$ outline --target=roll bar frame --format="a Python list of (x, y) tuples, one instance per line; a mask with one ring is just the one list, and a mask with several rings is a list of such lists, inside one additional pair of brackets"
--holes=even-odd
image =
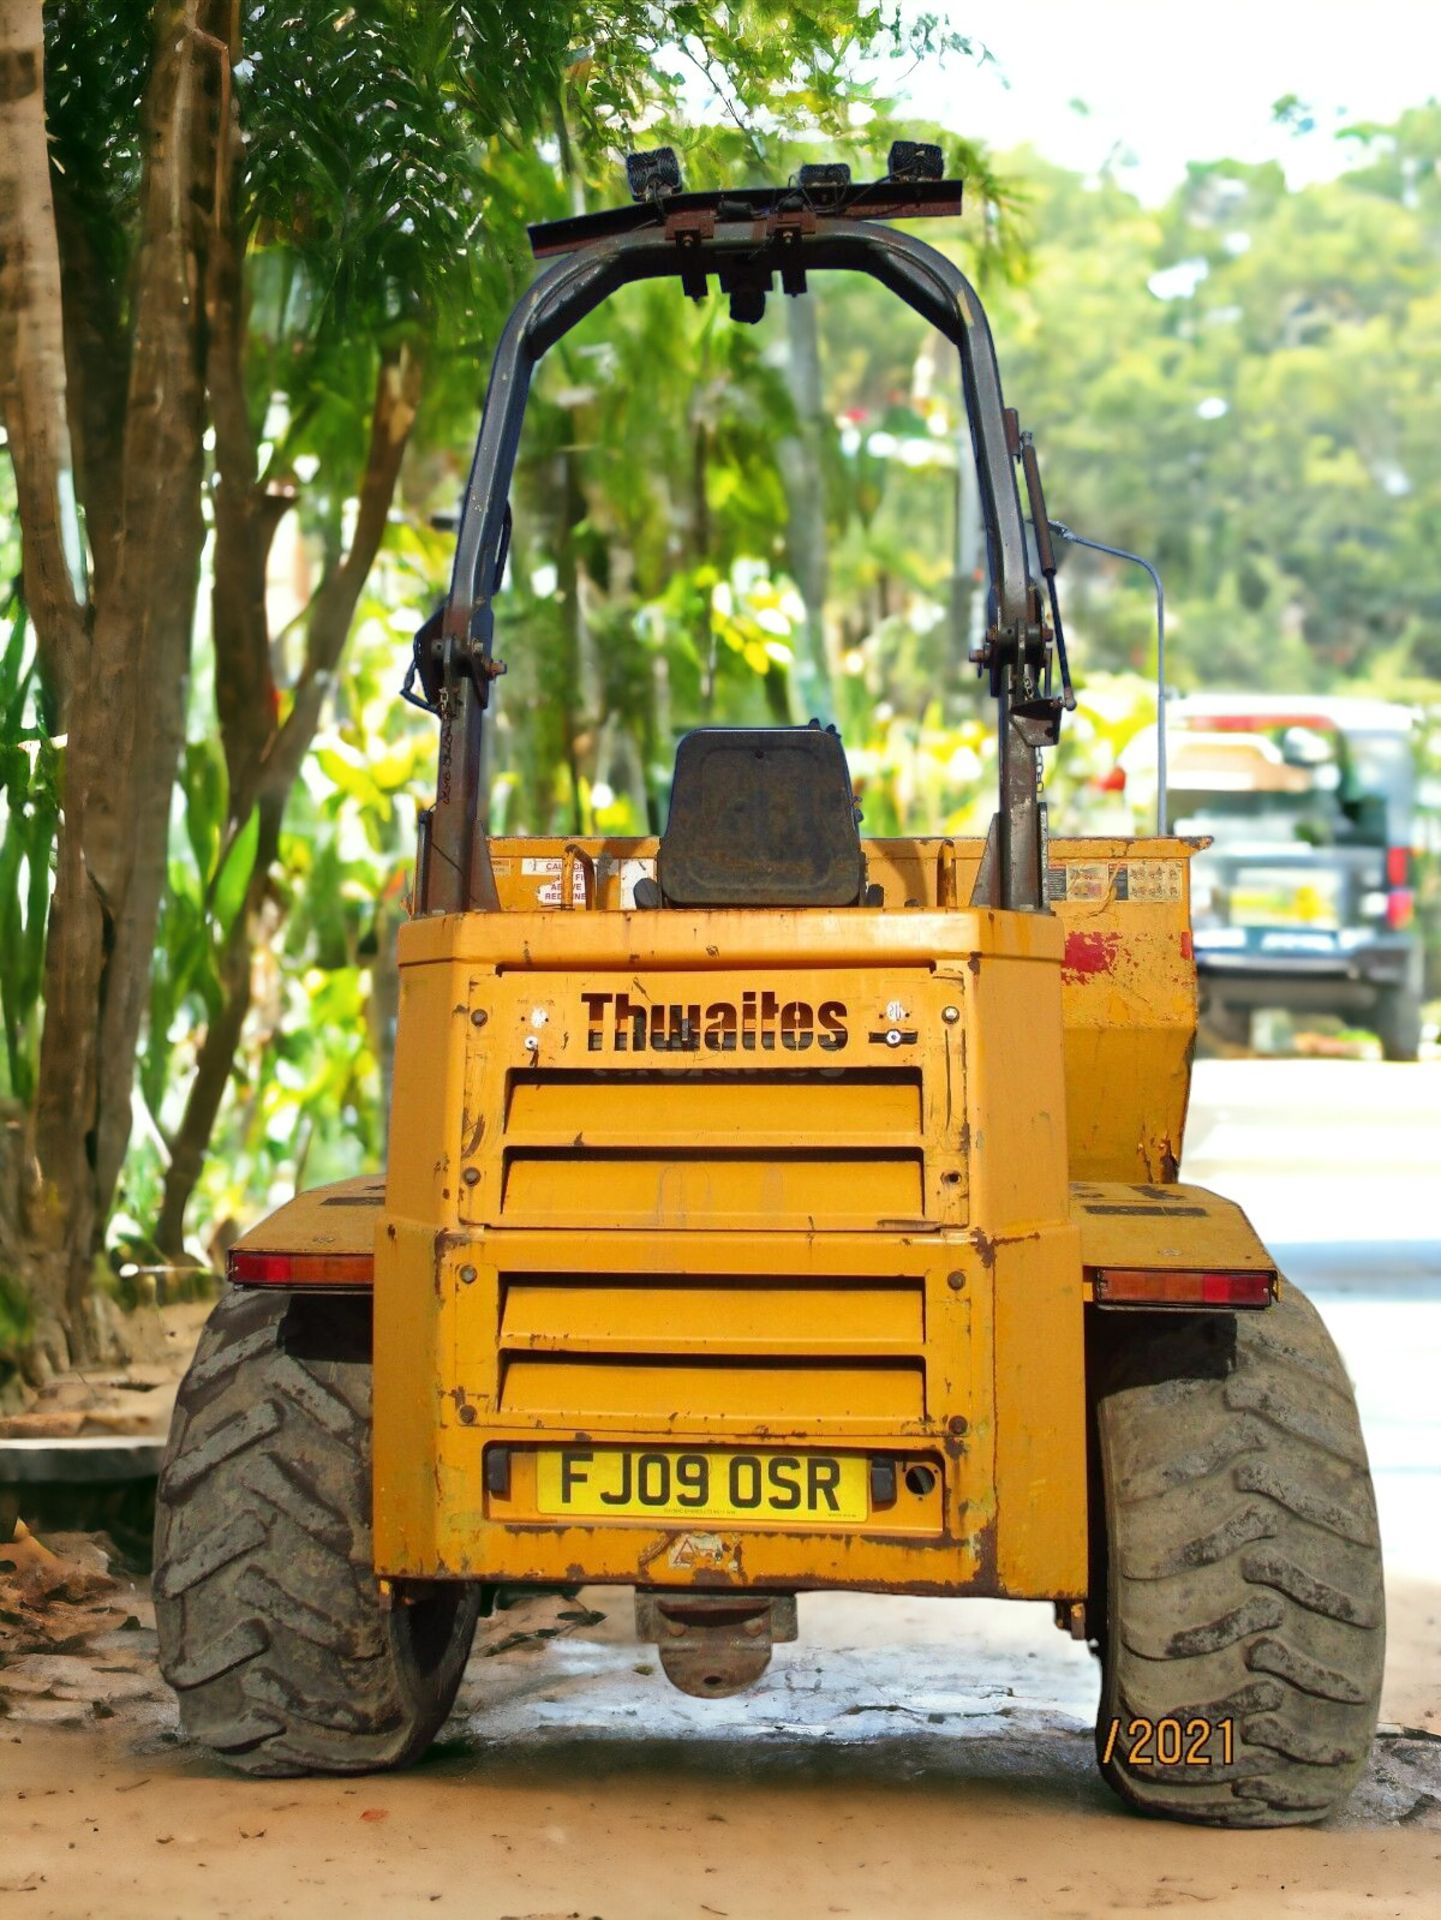
[(989, 323), (973, 285), (951, 261), (921, 240), (870, 220), (791, 208), (783, 195), (768, 213), (745, 201), (690, 194), (675, 213), (656, 206), (656, 223), (638, 231), (586, 233), (588, 219), (565, 222), (567, 252), (544, 269), (516, 303), (497, 346), (461, 512), (451, 589), (438, 623), (424, 629), (441, 725), (439, 780), (417, 880), (417, 911), (446, 912), (499, 905), (479, 810), (482, 796), (482, 722), (492, 680), (505, 670), (494, 658), (494, 599), (501, 582), (509, 533), (509, 497), (532, 375), (544, 353), (623, 285), (676, 276), (693, 297), (704, 297), (706, 276), (715, 274), (723, 290), (769, 288), (778, 272), (785, 293), (803, 293), (808, 271), (860, 271), (889, 288), (956, 346), (978, 480), (990, 579), (988, 631), (973, 659), (988, 669), (997, 704), (1001, 765), (992, 904), (1045, 912), (1044, 837), (1036, 748), (1054, 739), (1059, 703), (1041, 696), (1051, 640), (1038, 584), (1030, 575), (1016, 469), (1020, 449), (1013, 415), (1007, 416)]

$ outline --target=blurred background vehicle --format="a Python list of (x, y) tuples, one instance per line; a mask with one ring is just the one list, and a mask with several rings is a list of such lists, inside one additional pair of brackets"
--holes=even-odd
[[(1170, 819), (1175, 832), (1211, 839), (1195, 863), (1193, 889), (1194, 934), (1203, 1013), (1213, 1033), (1240, 1046), (1250, 1044), (1252, 1013), (1260, 1008), (1355, 1017), (1377, 1034), (1386, 1060), (1418, 1059), (1426, 980), (1418, 884), (1433, 864), (1439, 822), (1434, 797), (1418, 766), (1422, 716), (1413, 708), (1372, 699), (1213, 692), (1187, 696), (1168, 706)], [(1154, 735), (1139, 733), (1119, 757), (1118, 778), (1138, 815), (1154, 808), (1156, 759)]]

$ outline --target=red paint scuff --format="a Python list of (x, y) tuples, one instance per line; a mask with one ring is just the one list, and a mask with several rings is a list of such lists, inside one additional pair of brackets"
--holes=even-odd
[(1121, 936), (1116, 933), (1081, 931), (1067, 933), (1063, 963), (1064, 975), (1071, 978), (1081, 978), (1112, 971)]

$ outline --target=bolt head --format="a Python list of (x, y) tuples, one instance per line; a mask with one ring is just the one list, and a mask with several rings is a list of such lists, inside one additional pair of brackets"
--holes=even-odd
[(942, 1011), (942, 1017), (944, 1022), (949, 1025), (955, 1024), (960, 1019), (960, 1009), (954, 1005), (946, 1005)]
[(538, 1051), (540, 1042), (537, 1036), (533, 1034), (526, 1036), (524, 1043), (525, 1051), (534, 1052)]
[(467, 1264), (460, 1268), (460, 1278), (463, 1283), (468, 1284), (474, 1283), (479, 1275), (475, 1266)]
[(462, 1423), (467, 1425), (474, 1424), (477, 1417), (475, 1408), (469, 1405), (464, 1405), (459, 1410), (459, 1418)]
[(470, 1016), (471, 1023), (478, 1028), (484, 1026), (488, 1019), (488, 1013), (482, 1009), (474, 1009)]
[(892, 1027), (885, 1034), (885, 1044), (889, 1047), (894, 1048), (900, 1046), (902, 1042), (902, 1035), (899, 1029)]
[(465, 1185), (472, 1187), (479, 1183), (480, 1177), (480, 1170), (473, 1166), (467, 1166), (462, 1172), (462, 1179)]

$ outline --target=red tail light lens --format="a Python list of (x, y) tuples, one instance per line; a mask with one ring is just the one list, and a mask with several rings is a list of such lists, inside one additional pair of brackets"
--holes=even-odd
[(264, 1252), (237, 1246), (227, 1256), (227, 1276), (231, 1283), (244, 1286), (368, 1288), (373, 1285), (373, 1256), (369, 1254), (333, 1254)]
[(1411, 888), (1393, 887), (1387, 894), (1386, 918), (1388, 927), (1394, 931), (1402, 931), (1409, 927), (1414, 919), (1415, 896)]
[(1264, 1308), (1274, 1300), (1276, 1275), (1272, 1270), (1235, 1272), (1098, 1269), (1092, 1275), (1097, 1304), (1117, 1305), (1248, 1308)]
[(1386, 852), (1386, 878), (1389, 886), (1395, 888), (1405, 888), (1410, 882), (1410, 849), (1403, 846), (1390, 846)]

